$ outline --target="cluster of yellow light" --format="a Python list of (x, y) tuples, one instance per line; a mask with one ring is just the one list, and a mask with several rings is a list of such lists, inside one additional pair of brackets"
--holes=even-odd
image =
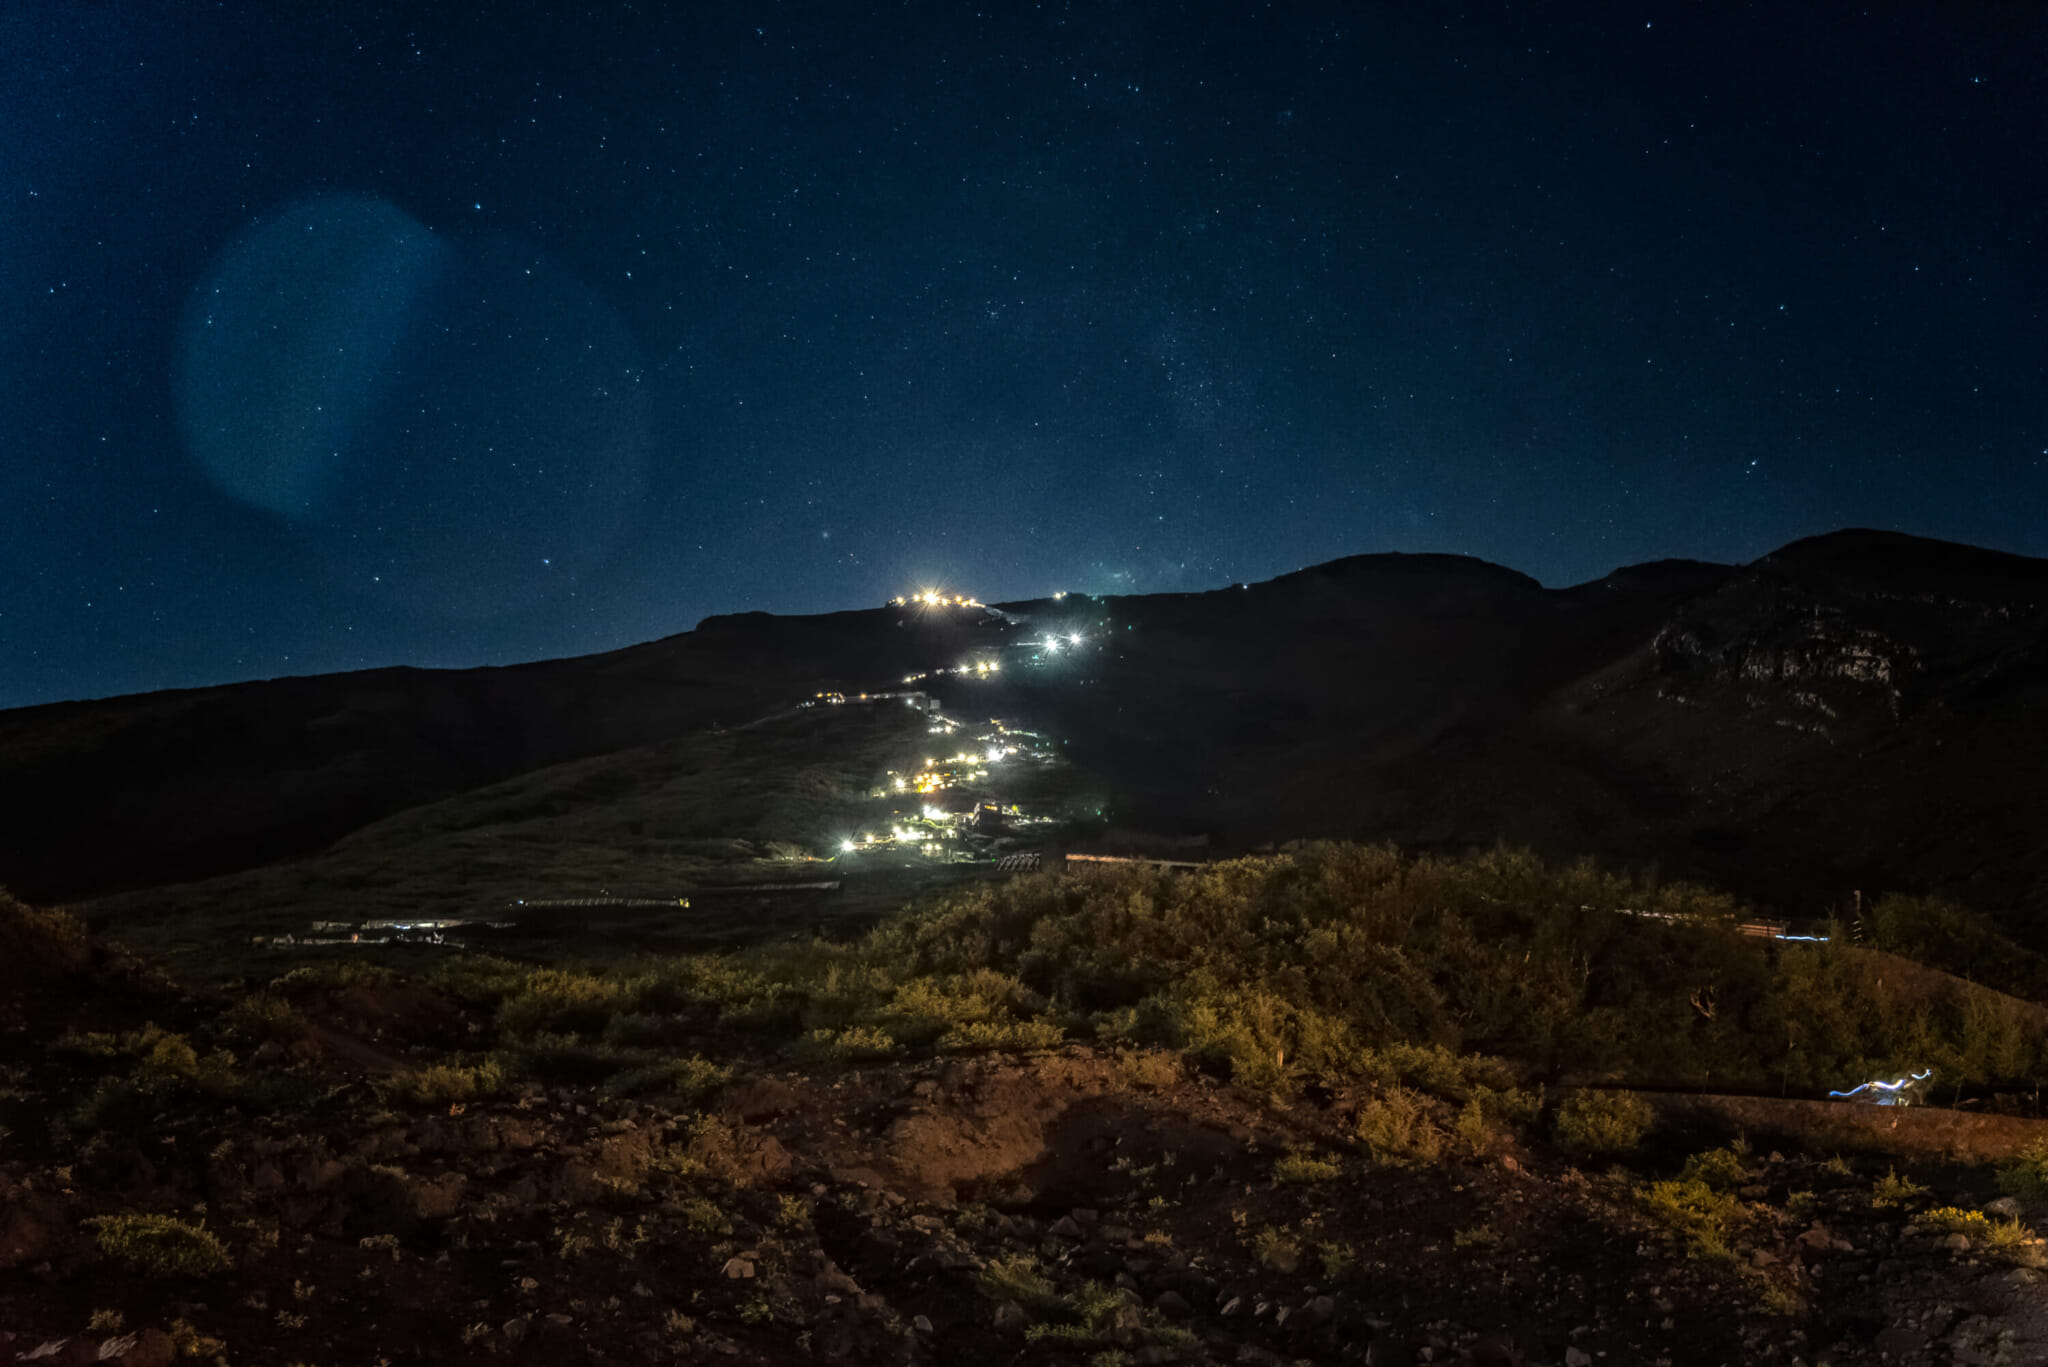
[[(843, 854), (892, 845), (914, 845), (926, 848), (924, 852), (932, 852), (928, 847), (934, 842), (942, 838), (940, 833), (902, 825), (895, 825), (886, 833), (865, 832), (855, 837), (842, 838), (839, 848)], [(929, 818), (935, 809), (927, 808), (926, 813)]]
[(890, 600), (892, 606), (901, 607), (915, 605), (921, 607), (980, 607), (984, 605), (969, 596), (944, 594), (935, 590), (923, 590), (908, 597), (898, 596)]
[(908, 786), (921, 793), (929, 793), (954, 785), (961, 774), (978, 779), (987, 777), (987, 766), (1018, 755), (1019, 751), (1016, 745), (988, 745), (981, 752), (961, 751), (942, 759), (924, 759), (918, 772), (906, 778), (892, 773), (892, 784), (900, 791)]

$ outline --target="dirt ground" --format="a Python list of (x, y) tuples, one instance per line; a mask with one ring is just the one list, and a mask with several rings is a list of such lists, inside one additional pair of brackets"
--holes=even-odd
[[(1626, 1166), (1561, 1157), (1540, 1121), (1474, 1124), (1449, 1100), (1421, 1098), (1402, 1153), (1362, 1139), (1373, 1092), (1315, 1092), (1284, 1101), (1243, 1091), (1166, 1053), (1087, 1046), (825, 1068), (747, 1067), (699, 1096), (616, 1097), (599, 1087), (522, 1082), (492, 1100), (409, 1102), (395, 1088), (474, 1036), (463, 1009), (415, 983), (339, 988), (309, 996), (293, 1042), (237, 1045), (235, 1090), (156, 1087), (151, 1069), (207, 1073), (163, 1043), (109, 1093), (104, 1040), (148, 1027), (203, 1035), (218, 1010), (133, 960), (116, 960), (87, 982), (29, 988), (0, 1013), (0, 1079), (15, 1132), (0, 1150), (0, 1367), (19, 1362), (386, 1363), (1319, 1363), (1426, 1364), (2021, 1363), (2048, 1361), (2039, 1208), (1997, 1207), (1990, 1172), (1939, 1146), (1886, 1139), (1973, 1129), (1931, 1112), (1872, 1127), (1855, 1151), (1736, 1110), (1705, 1127), (1678, 1102)], [(1718, 1152), (1711, 1238), (1660, 1190), (1736, 1129), (1757, 1142)], [(2016, 1217), (2004, 1227), (1941, 1215), (1988, 1206)]]

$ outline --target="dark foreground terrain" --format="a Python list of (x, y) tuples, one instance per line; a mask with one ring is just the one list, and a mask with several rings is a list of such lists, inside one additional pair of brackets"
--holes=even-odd
[[(1226, 1363), (2027, 1363), (2047, 1360), (2048, 1122), (2030, 1118), (2048, 1063), (2043, 1008), (1880, 953), (1742, 936), (1731, 899), (1498, 853), (1455, 862), (1349, 846), (1312, 846), (1183, 875), (1134, 870), (1029, 877), (967, 892), (847, 942), (804, 941), (578, 968), (460, 952), (413, 958), (337, 952), (260, 977), (179, 982), (60, 915), (0, 901), (0, 1362), (241, 1363), (555, 1362)], [(1777, 1101), (1928, 1067), (1920, 1098), (1963, 1102), (1961, 1112)]]

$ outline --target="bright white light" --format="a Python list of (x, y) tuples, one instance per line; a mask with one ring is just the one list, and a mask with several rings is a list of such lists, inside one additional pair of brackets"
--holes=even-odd
[(1055, 601), (1062, 600), (1067, 596), (1066, 591), (1057, 591), (1053, 596)]
[(1074, 646), (1078, 646), (1082, 643), (1083, 639), (1082, 635), (1078, 633), (1071, 633), (1068, 638), (1069, 643)]
[(849, 853), (855, 851), (856, 845), (854, 841), (850, 839), (842, 840), (841, 847), (842, 852)]
[(1060, 640), (1056, 637), (1047, 637), (1044, 644), (1048, 653), (1056, 653), (1060, 647)]
[(993, 763), (1002, 759), (1005, 753), (1001, 747), (990, 746), (985, 750), (985, 762)]
[(1871, 1080), (1847, 1091), (1830, 1091), (1830, 1097), (1848, 1099), (1868, 1091), (1884, 1095), (1894, 1095), (1931, 1078), (1933, 1070), (1927, 1069), (1890, 1080)]

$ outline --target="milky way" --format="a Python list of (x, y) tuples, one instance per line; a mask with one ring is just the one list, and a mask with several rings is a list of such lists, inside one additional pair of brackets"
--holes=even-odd
[(467, 665), (595, 650), (686, 629), (713, 611), (831, 611), (934, 585), (982, 597), (1210, 588), (1369, 550), (1464, 551), (1564, 584), (1659, 556), (1747, 560), (1803, 533), (1868, 524), (2048, 554), (2048, 350), (2041, 10), (1793, 16), (1690, 8), (1326, 7), (597, 7), (570, 18), (401, 19), (276, 2), (222, 12), (25, 0), (0, 17), (0, 109), (11, 143), (1, 194), (0, 704), (389, 663)]

